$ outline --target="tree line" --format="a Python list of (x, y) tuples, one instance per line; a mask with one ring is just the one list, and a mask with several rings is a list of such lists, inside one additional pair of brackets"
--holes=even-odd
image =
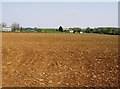
[[(81, 32), (86, 33), (90, 33), (105, 34), (116, 35), (120, 35), (120, 28), (110, 27), (106, 27), (92, 28), (88, 27), (83, 29), (83, 28), (76, 27), (72, 28), (64, 29), (61, 25), (58, 29), (52, 28), (39, 28), (35, 27), (33, 28), (29, 27), (25, 28), (20, 26), (21, 25), (17, 23), (13, 23), (10, 27), (12, 28), (12, 32), (32, 32), (47, 33), (69, 33), (71, 29), (72, 30), (74, 31), (71, 33), (80, 33)], [(2, 23), (2, 27), (7, 27), (7, 24), (6, 23)]]
[[(74, 31), (72, 32), (75, 33), (81, 33), (79, 32), (88, 33), (92, 33), (105, 34), (116, 35), (120, 35), (120, 28), (110, 27), (106, 27), (92, 28), (88, 27), (84, 29), (78, 28), (80, 27), (77, 27), (73, 28), (69, 28)], [(66, 30), (62, 30), (61, 31), (62, 27), (59, 27), (60, 31), (64, 32), (68, 32)]]

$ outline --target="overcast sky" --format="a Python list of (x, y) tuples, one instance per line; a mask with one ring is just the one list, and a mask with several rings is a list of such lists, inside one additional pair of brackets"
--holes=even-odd
[(16, 22), (25, 27), (39, 27), (43, 28), (45, 27), (49, 28), (53, 27), (59, 27), (60, 25), (64, 27), (82, 27), (80, 28), (89, 27), (109, 27), (107, 26), (113, 27), (117, 27), (118, 25), (118, 3), (116, 2), (3, 2), (2, 5), (2, 21), (7, 23), (9, 27), (12, 23)]

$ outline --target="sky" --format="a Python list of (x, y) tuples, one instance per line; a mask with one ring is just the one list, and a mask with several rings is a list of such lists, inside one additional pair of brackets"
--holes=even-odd
[(4, 22), (8, 24), (8, 26), (15, 22), (19, 23), (21, 26), (26, 27), (30, 27), (49, 28), (57, 28), (60, 26), (62, 26), (66, 28), (73, 27), (82, 27), (80, 28), (90, 27), (94, 28), (95, 27), (117, 27), (118, 25), (118, 3), (116, 2), (2, 2), (2, 22)]
[(120, 1), (118, 4), (118, 26), (120, 29)]
[(1, 2), (119, 2), (119, 0), (1, 0)]

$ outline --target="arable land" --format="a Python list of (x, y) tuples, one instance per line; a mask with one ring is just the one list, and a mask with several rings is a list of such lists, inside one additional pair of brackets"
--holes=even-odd
[(2, 81), (3, 87), (100, 87), (98, 86), (104, 87), (102, 86), (109, 87), (117, 87), (118, 85), (118, 36), (112, 35), (89, 34), (70, 34), (54, 33), (56, 34), (50, 33), (2, 33), (2, 64), (3, 62), (2, 71)]

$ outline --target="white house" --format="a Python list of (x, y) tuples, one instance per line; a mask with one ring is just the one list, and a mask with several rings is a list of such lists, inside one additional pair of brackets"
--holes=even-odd
[(8, 27), (3, 27), (2, 30), (2, 32), (11, 32), (12, 30), (12, 28)]
[(80, 31), (80, 35), (81, 34), (84, 32)]
[(75, 31), (70, 29), (69, 32), (72, 33)]

